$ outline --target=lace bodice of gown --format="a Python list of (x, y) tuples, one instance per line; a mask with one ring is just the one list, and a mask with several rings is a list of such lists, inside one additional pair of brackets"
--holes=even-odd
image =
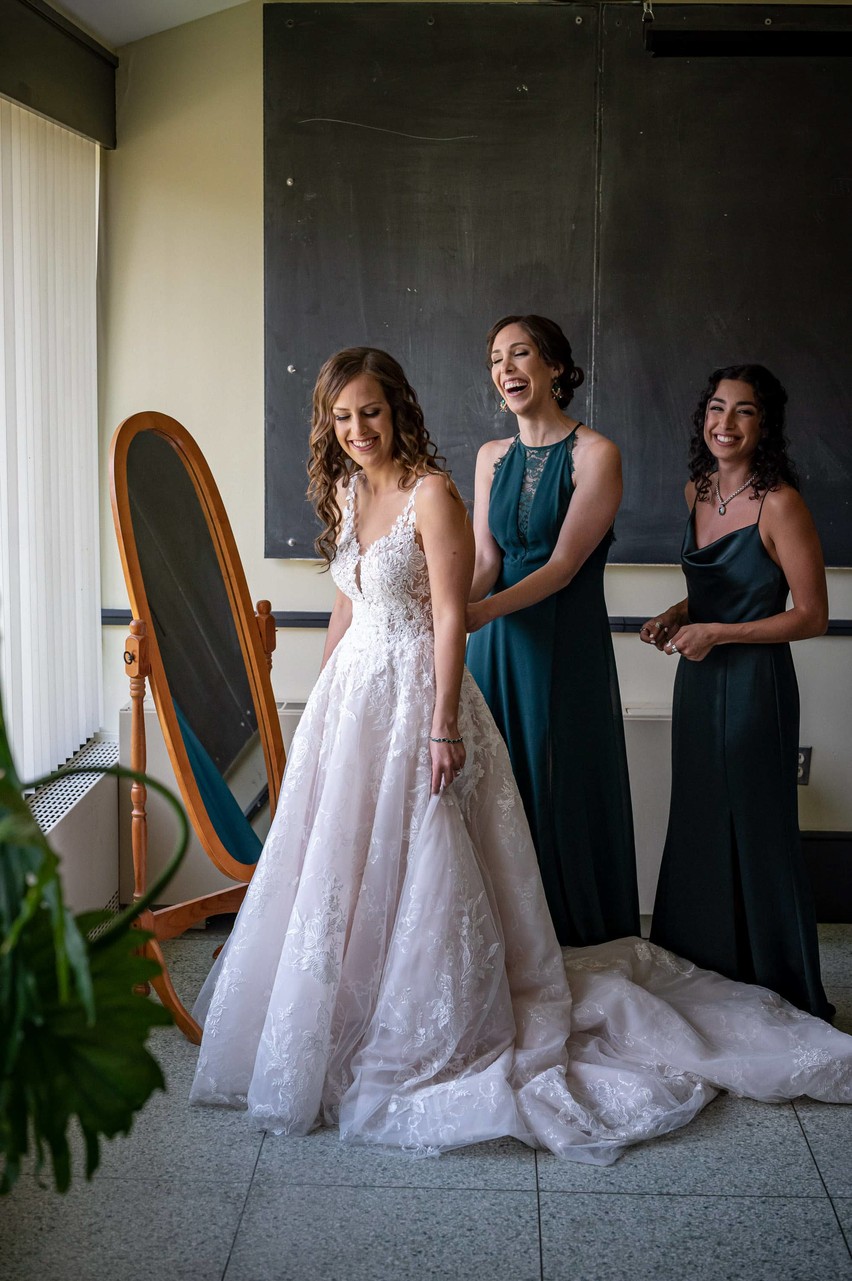
[(432, 610), (426, 557), (415, 536), (415, 499), (423, 478), (415, 481), (404, 508), (387, 533), (362, 550), (359, 544), (355, 523), (355, 506), (360, 472), (351, 478), (344, 507), (337, 552), (331, 567), (331, 574), (336, 584), (353, 602), (352, 622), (346, 634), (349, 645), (386, 656), (391, 650), (397, 659), (416, 653), (422, 658), (432, 654)]

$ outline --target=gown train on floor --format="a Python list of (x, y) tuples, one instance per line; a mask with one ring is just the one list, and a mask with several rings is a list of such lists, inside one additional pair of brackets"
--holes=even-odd
[(805, 1093), (825, 1100), (852, 1101), (852, 1039), (768, 992), (705, 972), (638, 937), (562, 953), (553, 931), (526, 819), (502, 740), (471, 676), (465, 673), (459, 714), (468, 756), (463, 774), (439, 797), (430, 796), (429, 732), (434, 695), (433, 636), (427, 567), (415, 530), (415, 489), (391, 532), (362, 552), (355, 536), (352, 482), (332, 573), (353, 602), (352, 622), (318, 679), (293, 743), (276, 816), (235, 927), (201, 992), (195, 1013), (205, 1027), (191, 1101), (247, 1109), (253, 1124), (276, 1133), (304, 1134), (318, 1125), (338, 1125), (343, 1141), (382, 1144), (425, 1155), (505, 1135), (578, 1161), (608, 1165), (628, 1145), (685, 1125), (722, 1088), (770, 1102)]

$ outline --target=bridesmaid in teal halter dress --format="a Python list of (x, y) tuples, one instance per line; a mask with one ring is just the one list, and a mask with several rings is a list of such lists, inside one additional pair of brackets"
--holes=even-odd
[(533, 836), (549, 907), (560, 944), (582, 946), (640, 933), (632, 820), (620, 696), (603, 589), (603, 573), (622, 490), (618, 447), (565, 413), (574, 389), (584, 380), (560, 327), (539, 316), (509, 316), (492, 328), (487, 343), (492, 376), (504, 406), (518, 416), (518, 434), (484, 444), (478, 455), (475, 504), (476, 566), (468, 616), (467, 664), (482, 691), (506, 742)]
[(776, 378), (760, 365), (715, 370), (696, 410), (686, 497), (690, 510), (681, 553), (688, 597), (644, 625), (640, 638), (668, 654), (680, 655), (674, 694), (670, 817), (653, 918), (651, 941), (728, 977), (768, 987), (799, 1007), (826, 1019), (833, 1014), (821, 984), (815, 913), (799, 837), (797, 807), (798, 690), (789, 642), (823, 634), (827, 624), (827, 595), (821, 548), (810, 514), (799, 494), (795, 470), (786, 455), (784, 433), (785, 392)]

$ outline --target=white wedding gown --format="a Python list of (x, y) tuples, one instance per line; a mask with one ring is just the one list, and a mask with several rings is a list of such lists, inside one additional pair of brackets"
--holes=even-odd
[(852, 1101), (852, 1039), (763, 989), (728, 981), (635, 937), (562, 954), (551, 926), (529, 831), (502, 741), (473, 679), (465, 673), (459, 717), (468, 755), (464, 772), (440, 797), (430, 798), (429, 732), (434, 696), (433, 639), (427, 566), (413, 528), (416, 488), (390, 533), (360, 553), (353, 526), (354, 482), (346, 502), (333, 578), (353, 602), (352, 622), (318, 680), (294, 739), (276, 816), (231, 935), (202, 990), (194, 1013), (205, 1026), (191, 1102), (247, 1108), (254, 1125), (277, 1133), (304, 1134), (319, 1125), (338, 1125), (343, 1141), (384, 1144), (425, 1155), (507, 1134), (574, 1160), (608, 1165), (629, 1145), (684, 1126), (721, 1089), (770, 1102), (805, 1094), (827, 1101)]

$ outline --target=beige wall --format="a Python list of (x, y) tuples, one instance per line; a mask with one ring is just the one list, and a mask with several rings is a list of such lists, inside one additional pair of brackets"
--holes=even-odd
[[(106, 466), (109, 440), (116, 424), (139, 409), (159, 409), (183, 421), (199, 442), (216, 477), (234, 528), (253, 597), (268, 596), (277, 610), (321, 610), (331, 607), (332, 583), (314, 564), (263, 559), (262, 61), (262, 4), (256, 0), (121, 49), (118, 88), (118, 150), (105, 156), (100, 280), (103, 605), (114, 609), (128, 606), (110, 515)], [(852, 790), (848, 786), (849, 727), (852, 722), (852, 640), (825, 638), (794, 647), (803, 700), (802, 742), (814, 746), (811, 786), (800, 790), (802, 826), (829, 829), (852, 829)], [(608, 604), (611, 614), (639, 615), (656, 611), (684, 594), (680, 570), (664, 567), (611, 567), (607, 573)], [(675, 663), (642, 645), (634, 634), (615, 637), (624, 703), (669, 703)], [(323, 640), (322, 632), (279, 630), (274, 681), (279, 698), (304, 699), (315, 678)], [(118, 709), (127, 697), (122, 665), (123, 628), (104, 628), (105, 728), (117, 731)], [(832, 615), (852, 618), (852, 571), (830, 572)]]
[[(271, 598), (276, 609), (330, 609), (331, 583), (314, 565), (263, 559), (262, 4), (253, 2), (138, 42), (121, 50), (117, 97), (119, 148), (105, 156), (101, 265), (101, 378), (103, 606), (126, 607), (127, 601), (109, 509), (106, 463), (111, 432), (122, 419), (142, 409), (159, 409), (183, 421), (199, 442), (216, 477), (240, 547), (252, 595)], [(323, 633), (280, 632), (276, 679), (281, 697), (304, 698), (314, 680)], [(122, 630), (104, 629), (105, 725), (113, 731), (126, 693), (121, 664)]]

